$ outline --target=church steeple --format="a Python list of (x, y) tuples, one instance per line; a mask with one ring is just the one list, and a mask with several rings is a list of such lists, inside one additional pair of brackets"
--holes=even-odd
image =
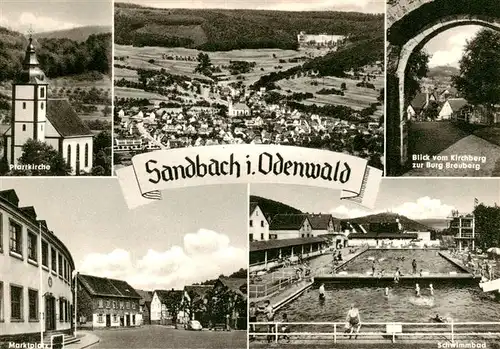
[(39, 66), (39, 62), (37, 58), (33, 41), (32, 35), (30, 33), (28, 45), (26, 49), (25, 57), (23, 63), (23, 70), (20, 75), (19, 83), (40, 84), (46, 84), (46, 78), (44, 73)]

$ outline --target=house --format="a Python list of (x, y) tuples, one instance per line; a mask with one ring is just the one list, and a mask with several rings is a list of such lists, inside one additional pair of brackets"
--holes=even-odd
[(93, 165), (93, 135), (89, 128), (84, 124), (66, 99), (48, 98), (49, 83), (40, 67), (32, 41), (30, 36), (23, 64), (23, 69), (12, 85), (12, 112), (10, 128), (3, 134), (4, 156), (9, 164), (17, 165), (24, 145), (30, 139), (46, 143), (58, 151), (72, 169), (72, 174), (89, 173)]
[(436, 101), (436, 97), (432, 93), (426, 92), (418, 92), (413, 99), (410, 104), (407, 108), (408, 119), (412, 119), (417, 117), (421, 115), (421, 114), (428, 106), (431, 101)]
[(459, 114), (461, 109), (469, 103), (463, 98), (449, 98), (443, 105), (440, 111), (439, 112), (437, 120), (450, 120), (454, 114), (458, 117)]
[(154, 292), (141, 290), (136, 289), (136, 291), (141, 297), (140, 301), (139, 302), (140, 311), (142, 315), (142, 324), (145, 325), (150, 325), (151, 323), (151, 304), (153, 293)]
[(176, 324), (178, 319), (178, 315), (180, 311), (183, 297), (183, 290), (173, 290), (155, 290), (152, 297), (151, 304), (151, 324), (160, 324), (164, 325), (169, 324)]
[(231, 99), (230, 98), (228, 105), (228, 116), (233, 117), (250, 116), (251, 112), (250, 108), (245, 104), (241, 103), (237, 103), (233, 105), (233, 103)]
[(208, 293), (213, 289), (213, 285), (190, 285), (184, 287), (182, 303), (182, 308), (184, 317), (182, 322), (186, 323), (190, 320), (199, 320), (203, 327), (208, 327), (209, 323), (209, 319), (207, 315), (207, 306), (210, 295)]
[(78, 274), (77, 279), (78, 284), (77, 289), (77, 311), (79, 315), (79, 323), (84, 325), (89, 324), (92, 328), (107, 327), (122, 327), (139, 326), (142, 322), (142, 316), (139, 305), (141, 297), (127, 282), (120, 280), (81, 274)]
[(312, 232), (313, 236), (317, 236), (321, 235), (330, 234), (334, 232), (339, 232), (341, 229), (340, 220), (334, 217), (330, 214), (325, 214), (319, 213), (317, 214), (313, 213), (307, 215), (311, 224)]
[(269, 222), (257, 202), (250, 202), (249, 233), (249, 241), (258, 241), (269, 240)]
[(313, 237), (311, 224), (309, 218), (307, 214), (275, 214), (272, 218), (269, 228), (269, 239), (287, 239), (305, 237)]

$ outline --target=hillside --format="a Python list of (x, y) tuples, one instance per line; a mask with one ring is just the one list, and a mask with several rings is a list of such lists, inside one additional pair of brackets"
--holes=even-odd
[(112, 26), (85, 26), (76, 28), (61, 30), (47, 32), (37, 33), (33, 35), (34, 38), (59, 39), (63, 38), (68, 39), (79, 42), (82, 42), (87, 40), (89, 36), (99, 34), (104, 34), (112, 32)]
[(459, 75), (460, 72), (458, 68), (450, 66), (437, 66), (435, 67), (429, 68), (429, 72), (427, 73), (427, 77), (448, 77), (455, 76)]
[[(106, 33), (102, 34), (92, 34), (87, 37), (85, 41), (80, 42), (66, 38), (48, 38), (40, 37), (34, 40), (34, 43), (39, 61), (42, 69), (49, 78), (82, 74), (94, 71), (104, 74), (109, 74), (111, 70), (112, 57), (111, 54), (112, 50), (111, 33)], [(27, 38), (20, 33), (0, 27), (0, 82), (14, 79), (21, 68), (27, 44)], [(61, 30), (60, 34), (66, 32)]]
[(250, 203), (257, 203), (263, 212), (266, 217), (272, 217), (277, 214), (282, 213), (291, 214), (302, 213), (301, 211), (295, 208), (277, 201), (276, 201), (258, 196), (252, 195), (250, 197)]
[(346, 222), (368, 225), (366, 224), (373, 223), (394, 223), (398, 217), (403, 229), (409, 231), (430, 231), (434, 229), (426, 225), (410, 219), (404, 216), (398, 214), (392, 213), (380, 213), (378, 214), (368, 215), (363, 217), (344, 219), (341, 221)]
[(251, 49), (268, 48), (297, 49), (297, 35), (301, 30), (311, 34), (325, 33), (348, 36), (354, 41), (373, 39), (377, 37), (383, 39), (384, 18), (382, 14), (376, 15), (351, 12), (304, 12), (244, 10), (202, 9), (167, 9), (151, 8), (135, 5), (115, 3), (115, 43), (123, 45), (177, 47), (195, 48), (207, 51), (222, 51), (238, 49)]

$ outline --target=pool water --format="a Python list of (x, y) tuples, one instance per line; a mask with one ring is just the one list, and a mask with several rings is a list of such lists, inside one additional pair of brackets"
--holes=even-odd
[[(414, 258), (417, 263), (417, 272), (423, 271), (431, 274), (436, 273), (443, 273), (448, 274), (451, 272), (464, 273), (464, 271), (438, 254), (439, 250), (428, 250), (422, 249), (410, 250), (379, 249), (375, 250), (369, 250), (361, 254), (341, 267), (338, 271), (346, 271), (349, 273), (371, 274), (373, 262), (375, 260), (376, 273), (385, 268), (385, 274), (393, 274), (398, 266), (403, 275), (408, 275), (413, 273), (412, 262)], [(404, 262), (400, 259), (404, 256)]]
[(283, 313), (287, 313), (290, 322), (343, 322), (352, 302), (359, 309), (362, 322), (429, 322), (431, 316), (438, 314), (449, 319), (472, 322), (477, 321), (500, 321), (500, 303), (484, 293), (479, 287), (463, 286), (458, 285), (454, 286), (434, 284), (434, 296), (431, 296), (427, 285), (421, 284), (421, 296), (416, 298), (413, 286), (390, 286), (389, 297), (384, 297), (384, 287), (362, 287), (354, 288), (347, 285), (330, 285), (326, 284), (325, 301), (319, 301), (317, 286), (309, 290), (298, 298), (280, 309), (276, 315), (276, 320), (280, 320)]

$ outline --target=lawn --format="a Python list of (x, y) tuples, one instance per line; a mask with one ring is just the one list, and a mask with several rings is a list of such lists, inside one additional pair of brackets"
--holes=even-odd
[(481, 129), (479, 129), (473, 132), (473, 134), (479, 137), (499, 146), (500, 146), (500, 126), (495, 126), (497, 127), (485, 127)]
[(408, 142), (409, 155), (416, 154), (421, 154), (436, 155), (452, 145), (461, 139), (470, 135), (470, 133), (458, 127), (452, 123), (447, 121), (430, 121), (428, 122), (414, 122), (409, 125)]

